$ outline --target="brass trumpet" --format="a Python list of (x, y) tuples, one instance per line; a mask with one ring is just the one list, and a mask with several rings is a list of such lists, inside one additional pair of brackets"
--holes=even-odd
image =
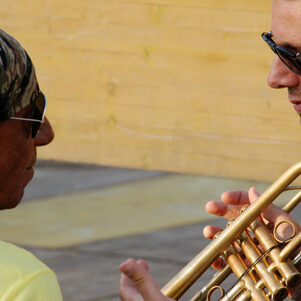
[[(301, 233), (297, 231), (292, 223), (293, 234), (287, 241), (280, 241), (275, 233), (273, 234), (261, 219), (261, 214), (265, 208), (275, 200), (283, 191), (301, 188), (297, 186), (289, 186), (301, 173), (301, 161), (289, 169), (277, 180), (251, 205), (247, 208), (233, 221), (203, 250), (195, 257), (173, 278), (161, 290), (165, 296), (178, 300), (186, 291), (211, 265), (219, 256), (223, 256), (228, 265), (221, 271), (216, 273), (212, 281), (191, 300), (210, 300), (213, 291), (218, 288), (221, 292), (220, 300), (254, 301), (269, 300), (284, 300), (288, 294), (288, 289), (295, 288), (300, 282), (301, 276), (298, 266), (301, 262), (301, 254), (299, 248), (301, 244)], [(219, 285), (232, 271), (239, 280), (226, 294)], [(283, 209), (288, 212), (295, 208), (301, 199), (301, 190), (286, 205)], [(280, 225), (275, 225), (275, 229)], [(297, 299), (301, 300), (301, 296)]]

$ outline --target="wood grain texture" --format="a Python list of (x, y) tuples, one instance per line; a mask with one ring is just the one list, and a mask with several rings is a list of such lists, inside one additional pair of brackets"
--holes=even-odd
[(120, 166), (263, 180), (273, 180), (291, 164), (299, 160), (301, 151), (301, 135), (298, 118), (288, 104), (286, 91), (273, 91), (266, 86), (266, 78), (273, 56), (260, 37), (261, 32), (269, 30), (270, 9), (269, 2), (256, 0), (249, 1), (234, 0), (223, 1), (217, 0), (96, 0), (51, 0), (33, 0), (28, 3), (15, 0), (2, 0), (3, 8), (0, 13), (2, 28), (17, 38), (28, 51), (35, 64), (41, 87), (48, 97), (49, 104), (48, 113), (56, 133), (56, 138), (52, 145), (39, 151), (42, 158)]

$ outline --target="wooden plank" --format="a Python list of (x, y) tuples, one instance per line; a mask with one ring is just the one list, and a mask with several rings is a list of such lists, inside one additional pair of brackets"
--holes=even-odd
[(49, 103), (48, 115), (56, 131), (56, 140), (49, 147), (38, 151), (43, 158), (111, 165), (265, 180), (273, 180), (299, 157), (301, 140), (297, 117), (288, 103), (285, 91), (271, 91), (266, 85), (266, 78), (273, 56), (260, 37), (261, 32), (269, 30), (270, 3), (264, 1), (216, 0), (92, 0), (86, 1), (72, 0), (47, 2), (40, 0), (33, 0), (30, 5), (13, 0), (3, 0), (3, 8), (0, 15), (4, 29), (16, 37), (27, 49), (35, 63), (41, 87), (48, 97)]

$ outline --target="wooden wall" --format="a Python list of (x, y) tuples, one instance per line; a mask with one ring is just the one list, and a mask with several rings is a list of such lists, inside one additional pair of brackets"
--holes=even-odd
[(29, 1), (11, 0), (1, 0), (2, 7), (0, 14), (2, 28), (17, 38), (28, 51), (35, 63), (41, 87), (48, 97), (48, 115), (56, 132), (56, 138), (52, 145), (39, 151), (41, 158), (149, 169), (153, 169), (264, 180), (273, 180), (292, 163), (301, 159), (301, 134), (298, 118), (287, 100), (286, 91), (272, 91), (266, 84), (266, 77), (273, 58), (271, 51), (265, 46), (260, 37), (261, 32), (270, 30), (270, 1), (254, 0), (87, 0), (33, 0)]

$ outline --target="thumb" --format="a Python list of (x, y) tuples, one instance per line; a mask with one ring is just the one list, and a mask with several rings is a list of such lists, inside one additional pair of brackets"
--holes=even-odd
[[(277, 206), (273, 205), (275, 204), (271, 204), (263, 211), (262, 216), (266, 222), (269, 222), (274, 224), (279, 221), (279, 218), (281, 220), (287, 217), (288, 215), (282, 209)], [(257, 190), (253, 187), (251, 187), (248, 192), (249, 199), (251, 204), (256, 202), (257, 199), (260, 195)]]
[(160, 289), (153, 279), (151, 275), (148, 271), (148, 268), (146, 262), (142, 260), (137, 261), (133, 259), (129, 259), (120, 266), (120, 271), (126, 275), (133, 283), (135, 287), (143, 297), (144, 301), (158, 300), (159, 301), (167, 300), (168, 298), (161, 294)]

